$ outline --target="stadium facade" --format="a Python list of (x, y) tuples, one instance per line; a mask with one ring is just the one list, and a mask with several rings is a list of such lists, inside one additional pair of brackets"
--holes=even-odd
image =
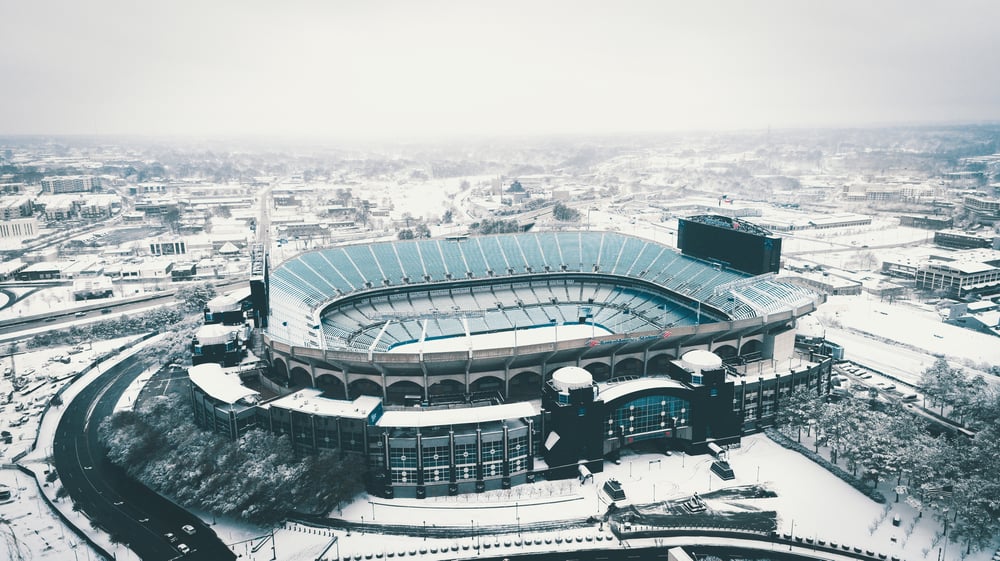
[(238, 381), (220, 372), (191, 376), (198, 421), (234, 437), (254, 426), (289, 436), (299, 452), (338, 450), (364, 455), (372, 474), (372, 491), (383, 495), (420, 497), (509, 487), (541, 476), (568, 477), (582, 469), (597, 471), (624, 448), (646, 442), (659, 448), (701, 452), (712, 443), (730, 444), (769, 421), (792, 391), (830, 392), (830, 358), (798, 354), (795, 348), (795, 319), (814, 310), (822, 296), (768, 274), (756, 276), (683, 254), (659, 243), (617, 233), (588, 231), (531, 233), (387, 242), (324, 249), (300, 254), (269, 271), (263, 352), (274, 374), (270, 389), (281, 395), (267, 401), (237, 389)]

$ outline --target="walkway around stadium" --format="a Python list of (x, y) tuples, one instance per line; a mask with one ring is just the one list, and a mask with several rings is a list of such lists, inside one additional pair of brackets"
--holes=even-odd
[[(385, 559), (395, 557), (429, 559), (500, 558), (537, 554), (537, 559), (628, 559), (644, 548), (658, 549), (680, 545), (717, 546), (730, 551), (752, 549), (761, 559), (791, 555), (827, 559), (896, 559), (917, 561), (941, 555), (943, 559), (989, 560), (993, 550), (963, 556), (965, 548), (938, 538), (941, 528), (933, 516), (922, 516), (905, 501), (891, 502), (894, 480), (879, 488), (890, 498), (886, 506), (876, 503), (797, 452), (786, 449), (762, 434), (745, 437), (743, 447), (729, 450), (729, 460), (737, 479), (723, 482), (709, 470), (713, 457), (680, 454), (644, 453), (623, 456), (620, 464), (606, 462), (606, 471), (581, 484), (578, 480), (548, 481), (484, 493), (422, 499), (382, 499), (365, 494), (328, 517), (292, 519), (276, 532), (274, 545), (279, 559)], [(697, 495), (715, 511), (776, 511), (778, 528), (775, 534), (717, 527), (673, 526), (643, 527), (639, 521), (626, 530), (600, 521), (610, 501), (600, 488), (609, 477), (621, 482), (630, 503), (641, 513), (652, 513)], [(725, 497), (731, 490), (759, 485), (777, 495), (769, 498), (730, 500)], [(266, 559), (252, 555), (253, 542), (233, 551), (249, 559)], [(656, 558), (651, 549), (639, 558)], [(219, 525), (220, 537), (228, 531)], [(897, 515), (901, 525), (892, 523)]]

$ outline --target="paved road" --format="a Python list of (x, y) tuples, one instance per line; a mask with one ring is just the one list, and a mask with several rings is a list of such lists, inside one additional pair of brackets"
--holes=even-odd
[[(66, 307), (63, 311), (55, 310), (47, 314), (0, 320), (0, 335), (18, 336), (23, 331), (35, 329), (53, 329), (66, 327), (71, 324), (86, 323), (115, 318), (122, 314), (128, 314), (155, 306), (177, 305), (176, 288), (162, 292), (142, 297), (138, 300), (124, 302), (112, 299), (96, 302), (92, 300), (74, 307)], [(248, 282), (247, 278), (236, 278), (213, 282), (217, 292), (221, 294)], [(77, 311), (86, 307), (86, 316), (76, 316)]]
[[(203, 524), (200, 519), (136, 482), (107, 460), (103, 447), (98, 440), (97, 430), (101, 421), (112, 414), (115, 405), (126, 388), (144, 369), (135, 359), (127, 359), (103, 374), (82, 391), (68, 404), (56, 430), (54, 441), (53, 460), (63, 484), (74, 502), (97, 525), (127, 545), (144, 560), (198, 559), (223, 561), (236, 558), (211, 529)], [(191, 548), (191, 553), (182, 556), (178, 546), (181, 542)], [(196, 533), (189, 535), (180, 530), (183, 525), (193, 525)], [(169, 532), (178, 536), (173, 544), (163, 535)]]

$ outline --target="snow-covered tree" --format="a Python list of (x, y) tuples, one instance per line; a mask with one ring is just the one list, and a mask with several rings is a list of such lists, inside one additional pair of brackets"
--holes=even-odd
[(801, 443), (801, 435), (803, 426), (807, 426), (810, 421), (814, 421), (823, 404), (814, 392), (801, 387), (798, 391), (791, 391), (786, 398), (780, 402), (775, 417), (775, 424), (789, 436), (793, 428), (796, 432), (797, 441)]

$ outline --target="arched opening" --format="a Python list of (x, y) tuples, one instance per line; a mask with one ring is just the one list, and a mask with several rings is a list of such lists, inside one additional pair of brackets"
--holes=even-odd
[(301, 367), (293, 367), (290, 373), (291, 385), (298, 387), (312, 387), (312, 377), (306, 369)]
[(614, 377), (633, 376), (641, 376), (643, 372), (643, 362), (636, 358), (627, 358), (618, 362), (615, 366), (614, 373)]
[(754, 339), (745, 342), (742, 346), (739, 354), (749, 360), (756, 360), (760, 358), (761, 352), (761, 341)]
[(322, 374), (316, 378), (316, 387), (324, 392), (323, 396), (332, 399), (346, 399), (346, 393), (344, 385), (338, 378), (331, 374)]
[(428, 388), (428, 393), (432, 403), (464, 402), (465, 390), (464, 384), (456, 380), (450, 379), (445, 379), (436, 382)]
[(409, 405), (423, 401), (424, 395), (423, 388), (415, 382), (403, 380), (404, 381), (398, 381), (388, 386), (386, 393), (386, 400), (387, 404), (398, 405)]
[(585, 365), (584, 369), (591, 373), (594, 382), (602, 382), (608, 380), (610, 377), (610, 368), (607, 364), (599, 362), (595, 362)]
[(495, 393), (503, 397), (504, 393), (504, 389), (503, 380), (493, 376), (485, 376), (470, 383), (470, 392), (473, 394), (488, 394)]
[(271, 371), (273, 380), (282, 385), (287, 385), (289, 380), (287, 367), (284, 361), (276, 358), (272, 365)]
[(734, 358), (737, 354), (737, 350), (734, 346), (726, 344), (716, 347), (711, 351), (724, 360)]
[(538, 373), (527, 371), (518, 374), (510, 378), (508, 399), (512, 401), (521, 401), (539, 398), (541, 395), (541, 377)]
[(361, 379), (350, 382), (349, 391), (348, 399), (354, 399), (362, 395), (382, 397), (382, 390), (379, 384), (367, 379)]
[(672, 354), (667, 353), (654, 356), (649, 359), (647, 373), (652, 376), (661, 375), (667, 375), (669, 371), (669, 366), (671, 361), (675, 360), (675, 358)]

